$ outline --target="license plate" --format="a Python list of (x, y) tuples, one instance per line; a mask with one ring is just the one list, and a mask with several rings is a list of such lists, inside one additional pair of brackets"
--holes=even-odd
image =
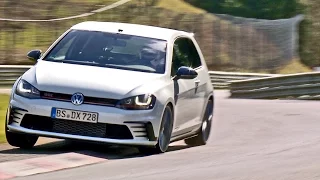
[(97, 123), (98, 121), (98, 113), (92, 112), (79, 111), (66, 109), (56, 108), (52, 108), (51, 114), (51, 118), (60, 119), (70, 120), (86, 122), (93, 123)]

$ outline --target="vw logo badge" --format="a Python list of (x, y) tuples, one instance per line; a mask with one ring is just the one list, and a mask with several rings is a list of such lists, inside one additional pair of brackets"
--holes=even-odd
[(77, 105), (81, 105), (83, 103), (84, 99), (84, 97), (82, 93), (76, 93), (72, 95), (71, 100), (72, 104)]

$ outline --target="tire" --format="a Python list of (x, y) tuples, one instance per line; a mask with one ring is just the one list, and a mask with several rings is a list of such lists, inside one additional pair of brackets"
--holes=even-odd
[(173, 112), (171, 107), (167, 105), (164, 111), (161, 123), (159, 136), (157, 144), (155, 147), (144, 147), (146, 146), (139, 147), (139, 151), (144, 154), (158, 154), (166, 152), (169, 146), (172, 132), (173, 128)]
[(184, 140), (187, 145), (195, 146), (199, 146), (204, 145), (206, 144), (208, 140), (210, 135), (212, 122), (213, 114), (213, 100), (209, 100), (207, 104), (206, 110), (204, 115), (201, 127), (196, 136)]
[(7, 119), (6, 117), (5, 131), (6, 139), (8, 143), (12, 146), (18, 147), (24, 149), (29, 149), (33, 147), (37, 141), (38, 140), (38, 136), (26, 134), (21, 134), (10, 132), (9, 131), (7, 125)]

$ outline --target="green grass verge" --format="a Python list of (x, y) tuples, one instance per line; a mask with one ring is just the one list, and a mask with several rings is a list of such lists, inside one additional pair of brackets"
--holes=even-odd
[[(47, 1), (39, 0), (17, 1), (15, 3), (11, 3), (10, 0), (2, 0), (0, 3), (0, 17), (3, 18), (27, 19), (45, 19), (60, 18), (69, 16), (73, 16), (89, 12), (111, 4), (116, 2), (120, 0), (67, 0), (63, 1), (59, 0), (53, 0)], [(41, 5), (41, 8), (33, 8), (38, 6)]]
[(312, 72), (312, 69), (311, 69), (303, 64), (297, 59), (293, 60), (288, 64), (284, 66), (279, 68), (276, 73), (281, 74), (288, 74), (299, 73)]
[(5, 138), (4, 132), (5, 122), (5, 118), (7, 106), (8, 104), (9, 96), (7, 95), (0, 94), (0, 143), (2, 143), (6, 141)]
[(205, 13), (206, 11), (202, 9), (198, 8), (187, 3), (182, 0), (159, 0), (157, 6), (163, 8), (171, 10), (176, 12), (183, 13)]

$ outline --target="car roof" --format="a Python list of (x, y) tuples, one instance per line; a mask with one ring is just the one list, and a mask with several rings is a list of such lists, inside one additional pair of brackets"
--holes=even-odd
[(189, 37), (193, 36), (194, 34), (183, 31), (171, 29), (152, 26), (133, 24), (125, 23), (107, 22), (87, 21), (75, 25), (70, 28), (73, 29), (82, 30), (97, 31), (113, 33), (119, 33), (119, 30), (123, 30), (120, 33), (128, 35), (132, 35), (136, 36), (147, 37), (157, 39), (165, 40), (169, 41), (172, 37), (183, 35)]

